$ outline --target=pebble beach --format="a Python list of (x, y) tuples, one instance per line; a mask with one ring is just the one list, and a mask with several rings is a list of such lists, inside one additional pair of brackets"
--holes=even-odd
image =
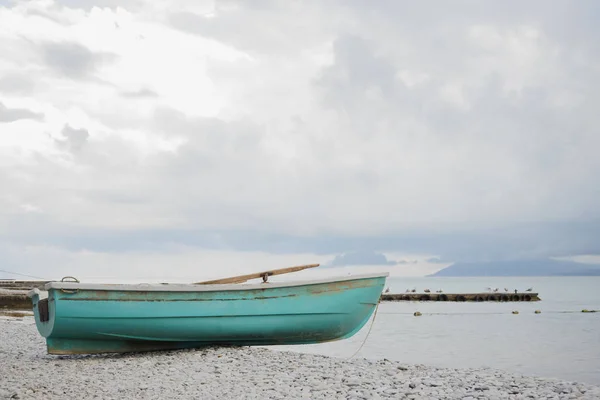
[(382, 398), (409, 399), (600, 399), (600, 387), (573, 382), (522, 376), (490, 369), (453, 369), (404, 364), (387, 360), (345, 359), (252, 347), (222, 347), (188, 350), (110, 355), (68, 356), (54, 356), (46, 354), (45, 341), (37, 332), (33, 317), (27, 316), (22, 318), (0, 317), (0, 398), (13, 399), (217, 399), (378, 399)]

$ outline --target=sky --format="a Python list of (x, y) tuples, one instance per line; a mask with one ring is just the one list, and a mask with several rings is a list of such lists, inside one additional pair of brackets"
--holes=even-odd
[[(497, 260), (578, 256), (579, 260), (600, 260), (600, 135), (597, 112), (600, 96), (600, 2), (588, 0), (574, 2), (466, 0), (417, 2), (392, 0), (371, 1), (97, 0), (0, 0), (0, 270), (53, 279), (69, 274), (91, 280), (194, 280), (315, 262), (328, 266), (318, 273), (384, 271), (399, 276), (423, 276), (458, 261)], [(0, 277), (23, 277), (2, 271)]]

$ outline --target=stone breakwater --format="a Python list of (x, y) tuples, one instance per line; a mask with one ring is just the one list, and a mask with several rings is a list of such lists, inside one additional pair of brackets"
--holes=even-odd
[(7, 290), (0, 287), (0, 310), (26, 310), (30, 311), (32, 308), (32, 303), (31, 299), (27, 297), (28, 291), (24, 290)]
[(376, 399), (383, 398), (406, 399), (600, 399), (600, 388), (584, 384), (521, 376), (489, 369), (446, 369), (404, 364), (385, 360), (373, 361), (362, 359), (345, 360), (321, 356), (271, 350), (264, 348), (218, 348), (129, 354), (61, 357), (46, 355), (44, 339), (37, 332), (33, 318), (0, 318), (0, 398), (17, 399), (74, 399), (78, 398), (119, 399), (286, 399), (304, 398), (317, 399)]

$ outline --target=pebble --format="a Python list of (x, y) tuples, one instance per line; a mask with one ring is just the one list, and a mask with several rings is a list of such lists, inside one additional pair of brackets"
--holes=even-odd
[(214, 348), (113, 355), (53, 356), (46, 354), (45, 340), (38, 333), (31, 317), (21, 319), (0, 319), (0, 399), (45, 399), (102, 398), (153, 399), (166, 398), (189, 399), (388, 399), (458, 399), (469, 400), (492, 399), (600, 399), (600, 387), (586, 384), (547, 379), (526, 377), (492, 369), (448, 369), (404, 364), (387, 360), (373, 361), (358, 358), (350, 361), (316, 355), (271, 350), (262, 347)]

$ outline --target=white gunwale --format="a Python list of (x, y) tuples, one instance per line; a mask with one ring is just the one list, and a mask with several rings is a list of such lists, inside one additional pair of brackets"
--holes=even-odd
[(200, 292), (223, 291), (256, 290), (292, 287), (330, 283), (374, 278), (389, 277), (389, 272), (379, 273), (332, 277), (328, 278), (299, 281), (276, 282), (245, 284), (211, 284), (207, 285), (187, 284), (147, 284), (143, 283), (137, 284), (102, 284), (88, 283), (66, 282), (49, 282), (44, 286), (44, 290), (57, 289), (113, 291), (144, 291), (167, 292)]

